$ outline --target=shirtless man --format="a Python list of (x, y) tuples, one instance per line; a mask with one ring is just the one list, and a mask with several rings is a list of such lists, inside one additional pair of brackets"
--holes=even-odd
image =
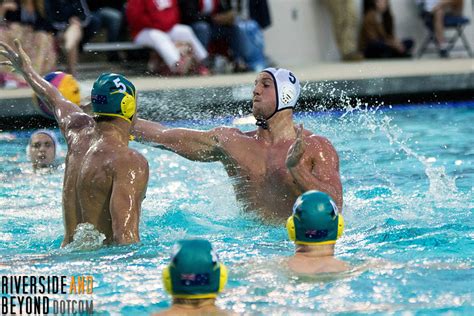
[(134, 133), (137, 139), (159, 144), (163, 147), (191, 160), (207, 162), (220, 160), (229, 176), (233, 179), (234, 189), (238, 200), (249, 210), (255, 210), (265, 218), (286, 219), (297, 197), (304, 192), (313, 189), (326, 192), (333, 198), (340, 209), (342, 208), (342, 188), (339, 173), (339, 160), (336, 151), (326, 138), (316, 135), (300, 126), (296, 128), (293, 121), (292, 114), (300, 93), (299, 81), (290, 71), (283, 69), (268, 68), (258, 74), (253, 92), (253, 114), (257, 121), (258, 129), (247, 133), (231, 127), (220, 127), (207, 131), (201, 131), (181, 128), (169, 129), (158, 123), (139, 119), (134, 127)]
[(180, 316), (216, 315), (234, 315), (229, 311), (223, 310), (215, 305), (216, 298), (221, 291), (223, 291), (227, 281), (227, 268), (220, 262), (209, 241), (201, 239), (196, 239), (192, 240), (181, 240), (175, 246), (173, 254), (169, 266), (164, 268), (162, 276), (165, 290), (173, 297), (172, 306), (168, 309), (155, 314), (153, 316), (182, 315)]
[(296, 247), (295, 251), (295, 255), (288, 260), (288, 267), (294, 272), (299, 274), (312, 275), (321, 273), (342, 272), (348, 270), (349, 266), (344, 262), (334, 258), (334, 249), (336, 241), (343, 233), (344, 225), (344, 221), (335, 204), (329, 196), (322, 192), (312, 190), (305, 193), (298, 198), (293, 208), (293, 215), (287, 220), (287, 229), (290, 240), (294, 241)]
[(63, 188), (63, 215), (65, 227), (65, 234), (62, 246), (71, 242), (77, 225), (81, 223), (91, 223), (100, 232), (106, 236), (106, 243), (128, 244), (139, 242), (139, 219), (141, 203), (145, 195), (148, 179), (148, 164), (145, 158), (135, 150), (128, 148), (130, 130), (135, 120), (136, 105), (135, 100), (136, 91), (132, 83), (122, 76), (115, 74), (102, 74), (95, 82), (91, 93), (92, 105), (95, 117), (86, 114), (78, 107), (63, 97), (58, 90), (36, 73), (32, 67), (29, 57), (25, 53), (16, 39), (14, 48), (0, 42), (0, 47), (5, 49), (0, 53), (9, 60), (0, 64), (13, 66), (26, 80), (40, 98), (44, 101), (54, 114), (60, 129), (67, 142), (68, 148)]

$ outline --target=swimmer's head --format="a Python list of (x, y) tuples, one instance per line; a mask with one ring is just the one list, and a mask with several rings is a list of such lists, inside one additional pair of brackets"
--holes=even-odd
[(281, 68), (265, 68), (259, 75), (258, 80), (268, 81), (270, 78), (273, 83), (275, 98), (275, 103), (272, 108), (260, 112), (255, 101), (260, 99), (254, 88), (254, 114), (257, 120), (257, 125), (261, 126), (265, 128), (266, 122), (278, 112), (287, 109), (294, 109), (298, 100), (300, 93), (300, 85), (299, 81), (291, 71)]
[(293, 207), (293, 215), (287, 220), (287, 229), (290, 240), (300, 245), (320, 245), (335, 244), (336, 240), (342, 235), (344, 227), (344, 222), (342, 214), (340, 214), (335, 203), (328, 194), (313, 190), (304, 193), (297, 199)]
[[(45, 75), (44, 79), (56, 87), (63, 96), (65, 98), (71, 102), (79, 106), (81, 98), (79, 85), (75, 78), (71, 75), (63, 72), (58, 71), (56, 72), (52, 72)], [(33, 99), (34, 103), (43, 115), (49, 118), (54, 119), (54, 115), (48, 107), (44, 104), (45, 103), (34, 94)]]
[(207, 240), (197, 239), (193, 240), (181, 240), (174, 246), (171, 261), (168, 267), (164, 268), (163, 273), (163, 281), (166, 291), (171, 294), (173, 298), (184, 299), (203, 299), (216, 298), (218, 293), (224, 289), (227, 281), (227, 268), (220, 262), (216, 253), (212, 248), (211, 244)]
[(27, 149), (27, 152), (32, 164), (34, 169), (37, 169), (51, 167), (55, 165), (55, 159), (57, 158), (59, 150), (59, 144), (57, 139), (54, 133), (50, 131), (46, 130), (38, 130), (31, 135)]
[(112, 73), (104, 73), (98, 77), (94, 83), (91, 94), (92, 109), (94, 114), (100, 116), (119, 117), (131, 123), (131, 121), (136, 111), (136, 90), (134, 85), (125, 77), (121, 75)]

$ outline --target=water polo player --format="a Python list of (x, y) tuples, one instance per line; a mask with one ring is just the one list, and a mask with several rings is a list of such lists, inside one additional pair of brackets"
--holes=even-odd
[(76, 226), (81, 223), (91, 223), (97, 230), (105, 235), (107, 243), (127, 244), (139, 241), (139, 216), (142, 201), (145, 195), (148, 179), (148, 163), (140, 153), (128, 147), (130, 132), (136, 116), (136, 89), (128, 79), (118, 74), (102, 74), (94, 83), (91, 95), (93, 116), (87, 114), (75, 104), (65, 98), (54, 85), (43, 79), (33, 68), (30, 60), (21, 47), (19, 41), (15, 40), (15, 49), (0, 41), (0, 46), (6, 50), (1, 52), (9, 61), (1, 64), (13, 66), (26, 80), (54, 116), (65, 139), (68, 147), (63, 188), (63, 213), (65, 228), (65, 234), (62, 246), (72, 242)]
[(227, 282), (227, 269), (219, 260), (217, 255), (209, 241), (200, 239), (192, 240), (181, 240), (174, 247), (170, 264), (164, 268), (162, 275), (164, 288), (172, 297), (172, 305), (169, 309), (154, 315), (229, 315), (230, 313), (224, 310), (219, 309), (215, 304), (216, 297), (224, 288)]
[(341, 272), (348, 269), (348, 265), (342, 261), (334, 258), (334, 249), (336, 241), (343, 233), (344, 225), (344, 220), (337, 207), (329, 195), (315, 190), (306, 192), (299, 197), (296, 201), (293, 208), (293, 215), (288, 218), (287, 223), (287, 228), (289, 239), (295, 243), (295, 255), (289, 259), (288, 266), (292, 271), (302, 274), (315, 274), (333, 272)]
[(59, 154), (60, 149), (60, 145), (54, 132), (47, 130), (38, 130), (33, 133), (30, 138), (27, 148), (27, 154), (32, 164), (33, 170), (36, 171), (40, 169), (51, 169), (57, 167), (57, 158)]
[(253, 104), (252, 111), (258, 126), (256, 130), (243, 132), (236, 128), (220, 127), (207, 131), (177, 128), (169, 129), (158, 123), (139, 119), (134, 128), (134, 133), (138, 140), (155, 143), (190, 160), (207, 162), (220, 161), (233, 181), (235, 193), (246, 209), (256, 211), (266, 218), (276, 218), (282, 220), (287, 218), (296, 199), (303, 192), (314, 189), (328, 193), (336, 202), (339, 208), (343, 208), (342, 189), (339, 172), (339, 158), (334, 148), (326, 138), (316, 135), (300, 126), (295, 126), (292, 115), (300, 94), (300, 82), (293, 73), (285, 69), (268, 68), (257, 75), (253, 92)]

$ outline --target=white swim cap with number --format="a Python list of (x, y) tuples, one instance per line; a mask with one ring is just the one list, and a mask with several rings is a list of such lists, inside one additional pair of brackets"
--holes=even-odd
[(262, 71), (269, 73), (272, 77), (274, 81), (276, 93), (276, 109), (272, 116), (277, 112), (286, 109), (291, 108), (295, 108), (297, 102), (300, 94), (300, 82), (292, 72), (286, 69), (280, 68), (267, 68)]

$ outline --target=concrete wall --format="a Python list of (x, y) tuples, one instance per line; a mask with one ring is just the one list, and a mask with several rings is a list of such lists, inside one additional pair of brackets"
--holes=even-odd
[[(266, 41), (266, 54), (275, 60), (281, 66), (292, 66), (335, 61), (339, 60), (339, 54), (334, 41), (330, 16), (322, 1), (318, 0), (268, 0), (271, 12), (273, 24), (264, 32)], [(391, 5), (396, 25), (396, 33), (399, 38), (410, 37), (415, 40), (417, 49), (427, 33), (418, 15), (414, 0), (392, 0)], [(474, 15), (474, 0), (464, 0), (464, 14), (473, 21)], [(466, 28), (465, 34), (474, 50), (474, 22)], [(362, 11), (362, 0), (355, 0), (359, 21)], [(457, 51), (452, 53), (453, 57), (463, 57), (468, 56), (463, 52)], [(424, 55), (427, 57), (437, 57), (434, 53)], [(460, 41), (457, 45), (461, 45)]]

